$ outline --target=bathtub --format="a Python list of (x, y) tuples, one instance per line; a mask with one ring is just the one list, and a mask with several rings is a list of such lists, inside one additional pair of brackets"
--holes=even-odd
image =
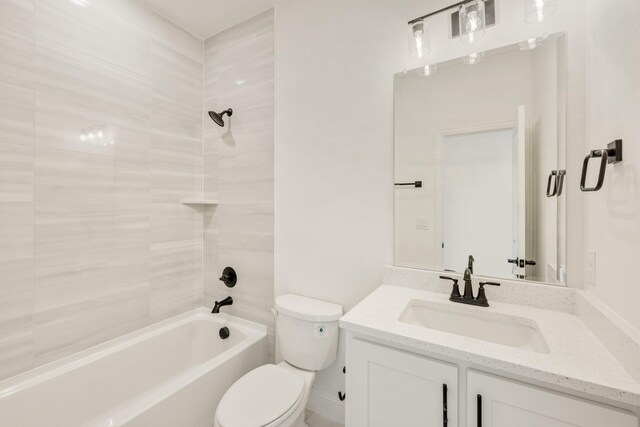
[[(212, 315), (206, 308), (201, 308), (150, 326), (63, 359), (0, 382), (0, 426), (22, 427), (41, 426), (71, 427), (78, 426), (103, 426), (186, 427), (213, 426), (216, 407), (223, 394), (233, 382), (249, 371), (267, 362), (267, 332), (264, 326), (223, 314)], [(229, 327), (230, 337), (224, 340), (219, 337), (219, 328)]]

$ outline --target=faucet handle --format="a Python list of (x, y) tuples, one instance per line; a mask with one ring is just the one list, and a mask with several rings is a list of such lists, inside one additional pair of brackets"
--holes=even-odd
[(440, 279), (453, 281), (453, 288), (451, 293), (450, 298), (458, 297), (462, 296), (460, 294), (458, 283), (458, 279), (455, 279), (451, 277), (445, 276), (440, 276), (439, 275)]
[(483, 306), (489, 306), (488, 301), (486, 297), (484, 286), (486, 285), (495, 286), (499, 286), (502, 284), (495, 282), (480, 282), (479, 285), (478, 296), (477, 294), (476, 300), (482, 303)]
[(497, 282), (480, 282), (479, 284), (482, 289), (484, 286), (485, 285), (497, 286), (501, 286), (501, 284)]

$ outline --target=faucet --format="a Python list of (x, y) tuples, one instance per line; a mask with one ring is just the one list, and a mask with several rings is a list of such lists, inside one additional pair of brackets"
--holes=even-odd
[(220, 301), (215, 301), (215, 303), (213, 309), (211, 313), (220, 313), (220, 308), (224, 306), (232, 305), (233, 304), (233, 300), (231, 296), (228, 297)]
[(474, 273), (473, 269), (473, 265), (475, 261), (473, 255), (469, 255), (468, 260), (468, 267), (467, 267), (471, 274), (473, 274)]
[(439, 278), (453, 281), (453, 289), (451, 294), (449, 300), (453, 302), (485, 307), (489, 306), (484, 287), (485, 285), (500, 286), (500, 283), (494, 282), (480, 282), (477, 297), (474, 297), (473, 292), (471, 276), (471, 272), (469, 268), (466, 268), (463, 278), (465, 284), (464, 295), (460, 295), (458, 284), (458, 280), (447, 276), (441, 276)]
[(467, 268), (464, 273), (463, 279), (464, 283), (464, 294), (462, 298), (466, 299), (470, 299), (473, 300), (474, 298), (472, 284), (471, 276), (472, 272), (470, 268)]

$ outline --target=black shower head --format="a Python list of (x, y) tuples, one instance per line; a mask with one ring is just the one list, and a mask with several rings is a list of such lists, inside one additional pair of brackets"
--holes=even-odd
[(222, 127), (224, 126), (224, 122), (223, 118), (225, 114), (229, 116), (229, 117), (233, 115), (233, 110), (230, 108), (219, 113), (217, 113), (213, 111), (209, 111), (208, 113), (212, 120), (217, 124)]

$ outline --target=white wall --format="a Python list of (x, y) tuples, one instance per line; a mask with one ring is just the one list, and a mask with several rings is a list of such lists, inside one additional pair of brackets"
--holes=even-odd
[(624, 159), (622, 163), (608, 166), (606, 180), (602, 191), (595, 193), (582, 193), (588, 202), (586, 206), (587, 224), (586, 230), (587, 242), (585, 249), (596, 251), (596, 276), (595, 287), (590, 288), (599, 297), (636, 328), (640, 330), (640, 311), (638, 305), (640, 298), (640, 290), (636, 268), (640, 254), (640, 120), (640, 60), (640, 28), (637, 24), (637, 19), (640, 14), (640, 3), (636, 0), (620, 0), (615, 2), (615, 7), (607, 0), (589, 0), (587, 13), (588, 43), (587, 59), (588, 87), (587, 107), (588, 115), (588, 147), (584, 150), (583, 157), (589, 149), (604, 148), (608, 142), (620, 138), (624, 140)]
[[(382, 264), (392, 262), (393, 210), (393, 74), (404, 68), (414, 68), (407, 58), (406, 23), (409, 19), (451, 3), (446, 1), (406, 0), (391, 1), (385, 0), (277, 0), (276, 5), (276, 58), (275, 227), (275, 294), (293, 292), (341, 303), (349, 309), (380, 283)], [(499, 0), (499, 25), (489, 30), (476, 48), (486, 49), (514, 43), (535, 34), (570, 30), (569, 60), (571, 72), (568, 133), (580, 146), (576, 149), (569, 142), (570, 167), (577, 168), (583, 151), (583, 112), (582, 48), (583, 0), (560, 1), (560, 12), (543, 25), (531, 26), (524, 23), (522, 0)], [(470, 47), (446, 37), (447, 17), (442, 15), (431, 20), (433, 48), (429, 61), (439, 62), (469, 53)], [(578, 284), (582, 268), (582, 222), (580, 216), (572, 214), (569, 230), (569, 279)], [(342, 359), (319, 376), (312, 399), (325, 395), (332, 398), (343, 388)], [(581, 213), (580, 198), (576, 198), (577, 172), (568, 177), (571, 192), (568, 196)]]

